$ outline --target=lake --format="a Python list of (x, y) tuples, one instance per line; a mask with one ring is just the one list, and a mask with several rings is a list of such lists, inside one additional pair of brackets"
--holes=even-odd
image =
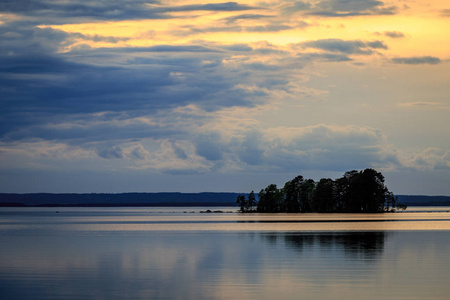
[(375, 214), (237, 214), (235, 207), (211, 208), (225, 213), (200, 213), (208, 208), (146, 208), (0, 208), (0, 299), (450, 299), (450, 208), (413, 208), (401, 213)]

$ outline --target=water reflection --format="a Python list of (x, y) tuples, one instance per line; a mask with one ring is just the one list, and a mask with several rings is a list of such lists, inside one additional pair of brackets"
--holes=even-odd
[(302, 252), (306, 249), (317, 248), (335, 251), (341, 251), (350, 256), (367, 258), (368, 259), (373, 259), (381, 255), (384, 249), (385, 241), (387, 237), (388, 233), (382, 232), (339, 232), (335, 233), (298, 234), (282, 234), (281, 236), (289, 248)]
[[(49, 217), (27, 216), (0, 220), (0, 299), (300, 299), (445, 299), (450, 293), (450, 287), (447, 283), (450, 267), (450, 231), (376, 231), (348, 231), (330, 230), (335, 224), (329, 223), (326, 231), (316, 230), (280, 231), (277, 223), (255, 223), (269, 229), (230, 231), (227, 222), (224, 230), (186, 230), (187, 222), (164, 216), (164, 221), (175, 221), (171, 231), (137, 230), (134, 223), (148, 220), (145, 214), (119, 216), (113, 230), (98, 230), (98, 222), (107, 221), (106, 227), (115, 222), (112, 218), (103, 219), (97, 216), (85, 219), (85, 215), (65, 217), (60, 212), (52, 225)], [(83, 230), (78, 226), (64, 226), (64, 222), (72, 224), (83, 222)], [(199, 222), (198, 228), (212, 226)], [(126, 227), (131, 221), (133, 227)]]
[[(294, 283), (316, 287), (304, 295), (318, 288), (323, 289), (326, 285), (339, 283), (343, 278), (355, 284), (368, 283), (372, 280), (371, 273), (377, 267), (367, 264), (367, 260), (376, 263), (382, 256), (386, 234), (382, 232), (292, 233), (183, 233), (157, 234), (150, 232), (145, 235), (136, 236), (122, 235), (74, 236), (5, 236), (0, 245), (1, 256), (0, 264), (0, 299), (57, 299), (80, 298), (113, 299), (135, 298), (168, 299), (207, 299), (238, 298), (255, 297), (265, 299), (275, 291), (284, 285)], [(294, 295), (284, 294), (288, 298)]]

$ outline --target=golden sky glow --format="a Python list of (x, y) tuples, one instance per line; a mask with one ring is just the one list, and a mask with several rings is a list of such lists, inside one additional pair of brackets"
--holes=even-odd
[[(246, 5), (259, 8), (242, 12), (212, 12), (204, 11), (182, 12), (172, 12), (169, 19), (136, 20), (116, 21), (54, 25), (44, 25), (40, 27), (49, 27), (71, 33), (79, 33), (84, 35), (127, 38), (117, 43), (79, 39), (75, 39), (72, 46), (84, 44), (94, 47), (115, 47), (120, 46), (143, 47), (168, 44), (179, 45), (191, 43), (198, 40), (224, 44), (247, 43), (266, 41), (282, 48), (289, 44), (321, 39), (368, 40), (387, 39), (380, 36), (387, 32), (395, 32), (402, 33), (405, 37), (396, 39), (387, 38), (390, 50), (381, 52), (389, 56), (403, 56), (406, 51), (410, 56), (431, 55), (438, 56), (445, 60), (450, 52), (450, 42), (448, 38), (450, 29), (450, 18), (441, 16), (441, 12), (446, 6), (445, 1), (433, 1), (433, 6), (421, 3), (407, 3), (408, 8), (401, 7), (403, 1), (399, 1), (399, 13), (394, 15), (364, 16), (327, 18), (301, 14), (302, 13), (289, 14), (279, 9), (289, 4), (261, 8), (258, 2), (245, 1)], [(254, 14), (269, 16), (258, 20), (243, 19), (230, 23), (226, 19), (245, 14)], [(262, 29), (273, 24), (280, 26), (289, 26), (293, 28), (276, 31)], [(176, 6), (194, 5), (195, 1), (176, 1)], [(210, 1), (210, 3), (222, 3), (219, 1)]]

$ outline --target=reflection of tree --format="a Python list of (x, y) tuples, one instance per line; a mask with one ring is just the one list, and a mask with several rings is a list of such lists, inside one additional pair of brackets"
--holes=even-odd
[(320, 251), (343, 251), (345, 254), (362, 259), (369, 259), (378, 257), (384, 250), (384, 246), (386, 234), (385, 232), (348, 232), (326, 233), (277, 233), (268, 235), (264, 235), (267, 241), (271, 243), (275, 240), (283, 240), (289, 247), (301, 252), (313, 249)]

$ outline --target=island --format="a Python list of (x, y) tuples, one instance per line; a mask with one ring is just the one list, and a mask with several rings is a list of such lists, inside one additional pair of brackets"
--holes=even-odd
[(328, 178), (323, 178), (316, 182), (312, 179), (306, 179), (300, 175), (285, 183), (283, 188), (277, 188), (276, 184), (271, 184), (258, 193), (258, 202), (253, 191), (246, 196), (242, 195), (237, 196), (236, 201), (240, 208), (240, 212), (281, 213), (306, 213), (310, 212), (329, 213), (369, 213), (392, 212), (399, 209), (406, 210), (406, 205), (398, 203), (398, 198), (388, 189), (384, 183), (384, 176), (379, 172), (370, 168), (360, 171), (354, 170), (346, 172), (342, 177), (335, 180)]

